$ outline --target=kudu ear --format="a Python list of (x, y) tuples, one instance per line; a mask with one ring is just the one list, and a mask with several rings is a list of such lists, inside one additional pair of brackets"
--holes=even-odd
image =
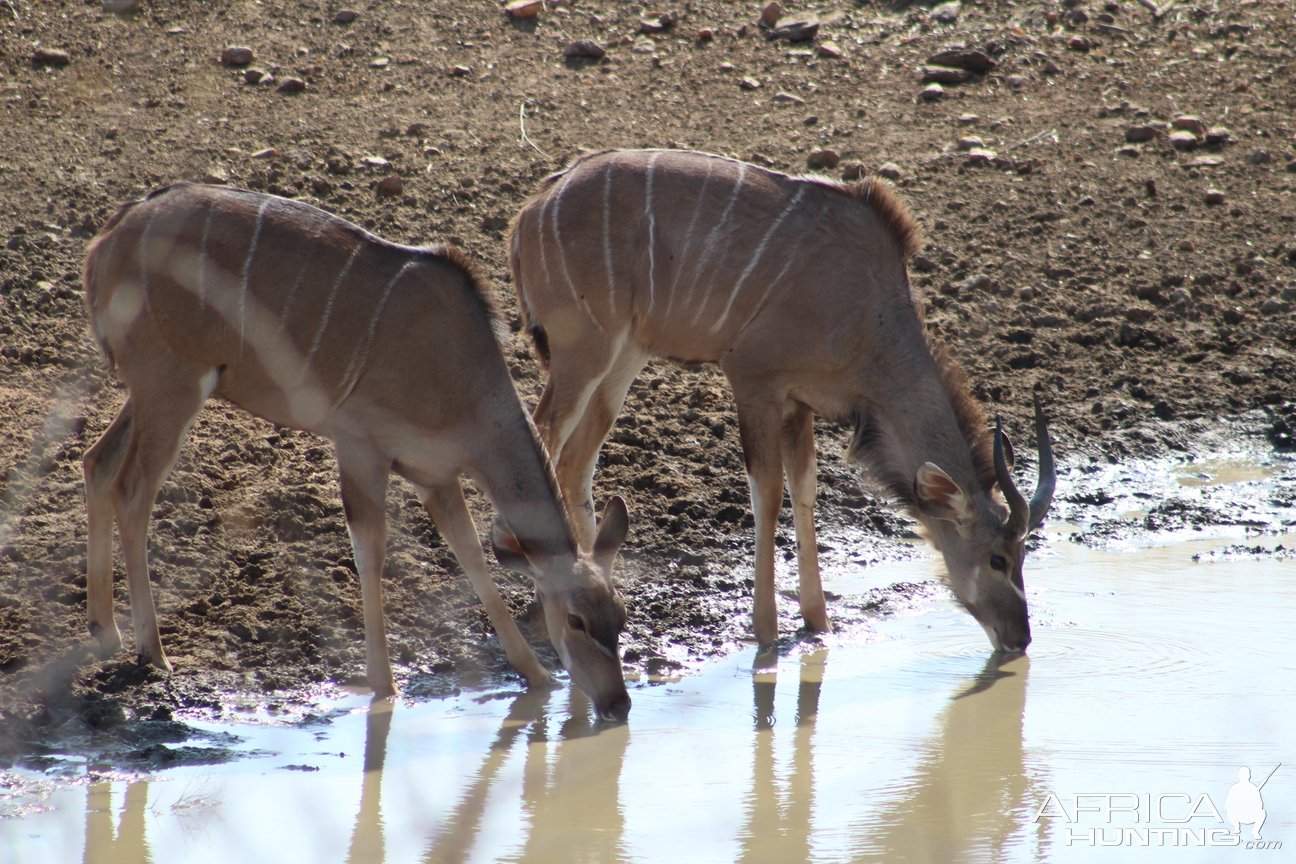
[(526, 575), (532, 575), (532, 569), (521, 543), (516, 536), (511, 532), (497, 519), (492, 527), (492, 543), (494, 554), (501, 565), (510, 570)]
[(1012, 471), (1015, 465), (1015, 452), (1011, 440), (1006, 432), (1001, 432), (1004, 457), (1006, 465), (1009, 471)]
[(612, 562), (617, 552), (627, 536), (629, 519), (627, 506), (621, 496), (613, 496), (606, 505), (604, 513), (599, 523), (596, 537), (593, 546), (592, 555), (595, 562), (604, 572), (610, 575)]
[(927, 516), (953, 522), (961, 532), (975, 520), (975, 512), (969, 497), (956, 481), (935, 464), (926, 461), (918, 470), (914, 485), (914, 495), (920, 512)]

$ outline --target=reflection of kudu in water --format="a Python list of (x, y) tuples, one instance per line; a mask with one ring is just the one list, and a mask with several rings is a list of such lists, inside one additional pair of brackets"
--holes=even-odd
[(85, 845), (82, 864), (115, 864), (120, 861), (144, 864), (152, 860), (145, 833), (148, 781), (135, 781), (127, 784), (120, 820), (115, 831), (113, 827), (111, 801), (114, 782), (97, 781), (87, 784), (85, 824)]
[[(555, 737), (548, 734), (544, 694), (527, 692), (516, 699), (478, 772), (424, 855), (424, 864), (456, 864), (467, 860), (480, 831), (492, 788), (520, 738), (525, 741), (521, 805), (526, 816), (521, 852), (507, 860), (543, 864), (555, 861), (608, 862), (624, 859), (621, 848), (622, 820), (618, 792), (620, 770), (630, 732), (626, 726), (600, 727), (589, 723), (588, 702), (574, 689), (570, 693), (570, 718)], [(550, 748), (557, 748), (557, 759), (550, 760)]]
[(973, 682), (952, 699), (942, 719), (939, 737), (932, 740), (907, 785), (909, 793), (870, 821), (866, 846), (877, 854), (861, 856), (859, 860), (944, 864), (969, 860), (1002, 861), (1007, 842), (1019, 824), (1028, 785), (1022, 741), (1022, 725), (1030, 660), (1026, 655), (1012, 657), (993, 655)]
[(747, 864), (762, 862), (794, 863), (810, 861), (814, 783), (812, 740), (822, 683), (823, 664), (827, 654), (826, 649), (802, 655), (796, 714), (792, 734), (793, 741), (792, 764), (780, 784), (775, 755), (775, 704), (776, 678), (774, 672), (759, 672), (753, 676), (754, 714), (755, 727), (752, 790), (748, 798), (746, 823), (743, 833), (741, 861)]
[(595, 541), (579, 551), (542, 446), (525, 413), (496, 340), (490, 297), (461, 254), (443, 247), (413, 248), (389, 243), (344, 220), (298, 202), (229, 188), (178, 183), (120, 208), (90, 245), (84, 271), (87, 308), (94, 335), (130, 393), (120, 413), (84, 458), (88, 523), (87, 601), (90, 630), (108, 653), (121, 647), (112, 600), (112, 530), (118, 523), (138, 654), (161, 669), (171, 669), (161, 644), (149, 582), (146, 545), (150, 509), (191, 425), (208, 397), (219, 396), (270, 422), (323, 435), (335, 443), (343, 505), (361, 586), (369, 686), (381, 697), (395, 692), (385, 633), (381, 580), (385, 552), (387, 488), (392, 471), (410, 481), (479, 595), (513, 665), (535, 685), (549, 680), (491, 581), (477, 533), (463, 497), (460, 476), (470, 475), (492, 500), (506, 529), (497, 531), (497, 545), (534, 577), (551, 641), (576, 683), (592, 698), (601, 714), (623, 720), (630, 708), (616, 646), (626, 612), (610, 576), (611, 560), (625, 533), (625, 504), (614, 500)]
[(350, 864), (365, 862), (381, 862), (385, 860), (385, 846), (381, 813), (381, 790), (387, 742), (395, 706), (390, 700), (376, 700), (370, 705), (366, 720), (366, 734), (360, 803), (346, 860)]

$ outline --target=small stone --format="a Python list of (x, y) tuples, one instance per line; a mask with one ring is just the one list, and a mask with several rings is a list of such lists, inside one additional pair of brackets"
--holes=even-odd
[(141, 11), (142, 5), (141, 0), (104, 0), (101, 4), (101, 9), (105, 12), (119, 14), (133, 14)]
[(977, 74), (985, 74), (994, 69), (996, 64), (987, 54), (979, 50), (956, 48), (942, 51), (930, 56), (926, 62), (932, 65), (959, 68)]
[(370, 155), (362, 158), (360, 161), (362, 165), (368, 168), (379, 169), (386, 169), (390, 164), (388, 160), (382, 157), (374, 155)]
[(812, 40), (817, 33), (820, 25), (818, 18), (811, 16), (788, 19), (774, 27), (770, 32), (771, 38), (785, 40), (791, 42), (798, 42)]
[(698, 30), (696, 35), (696, 39), (701, 42), (711, 42), (715, 37), (715, 30), (709, 27)]
[(403, 179), (398, 175), (393, 174), (384, 177), (376, 184), (375, 189), (376, 193), (379, 198), (395, 197), (400, 195), (404, 192)]
[(1172, 129), (1180, 129), (1190, 132), (1196, 137), (1201, 138), (1206, 134), (1207, 128), (1201, 117), (1194, 115), (1178, 115), (1171, 122)]
[(945, 85), (950, 85), (963, 83), (969, 79), (971, 73), (962, 68), (931, 65), (923, 65), (921, 69), (921, 83), (937, 83)]
[(840, 46), (833, 42), (824, 42), (818, 46), (817, 51), (818, 56), (828, 59), (839, 59), (845, 55)]
[(251, 48), (242, 46), (230, 46), (223, 50), (220, 57), (220, 61), (223, 65), (233, 67), (239, 67), (246, 66), (251, 63), (254, 58), (254, 53)]
[(1231, 132), (1228, 128), (1218, 126), (1207, 129), (1204, 135), (1204, 143), (1209, 146), (1221, 146), (1232, 144), (1234, 140)]
[(781, 90), (772, 97), (773, 101), (784, 104), (798, 105), (805, 105), (805, 100), (801, 97)]
[(1015, 73), (1007, 76), (1005, 80), (1009, 87), (1015, 89), (1022, 89), (1028, 85), (1029, 79), (1025, 76), (1019, 73)]
[(224, 185), (228, 184), (230, 179), (228, 171), (222, 166), (217, 165), (211, 168), (202, 175), (201, 182), (214, 185)]
[(338, 11), (332, 19), (333, 23), (343, 25), (352, 23), (359, 18), (359, 12), (353, 9), (346, 8)]
[(968, 126), (977, 124), (980, 119), (978, 115), (970, 113), (963, 113), (957, 119), (959, 124)]
[(761, 83), (757, 80), (749, 77), (740, 78), (739, 84), (740, 88), (744, 90), (750, 91), (758, 89), (761, 87)]
[(1223, 160), (1218, 157), (1210, 156), (1197, 156), (1188, 163), (1188, 167), (1199, 168), (1204, 168), (1208, 169), (1217, 167), (1223, 163)]
[(471, 67), (463, 65), (456, 65), (447, 69), (447, 74), (453, 77), (465, 77), (471, 75), (472, 71)]
[(902, 179), (903, 174), (902, 170), (898, 164), (893, 162), (887, 161), (877, 168), (875, 173), (879, 176), (891, 181), (896, 182)]
[(1277, 298), (1270, 297), (1264, 300), (1259, 310), (1264, 314), (1271, 315), (1286, 312), (1291, 308), (1291, 305)]
[(563, 50), (563, 56), (568, 59), (600, 59), (606, 55), (606, 50), (595, 41), (587, 39), (580, 39), (568, 43)]
[(1087, 52), (1096, 47), (1097, 42), (1085, 36), (1076, 35), (1071, 37), (1067, 41), (1067, 47), (1072, 50), (1080, 52)]
[(71, 61), (71, 57), (68, 51), (53, 49), (39, 48), (34, 50), (31, 56), (31, 63), (35, 66), (56, 66), (61, 67), (69, 65)]
[(304, 92), (307, 88), (307, 84), (303, 79), (296, 77), (290, 76), (282, 79), (276, 88), (277, 92), (288, 94), (294, 94)]
[(1226, 197), (1224, 192), (1218, 189), (1212, 188), (1208, 188), (1203, 195), (1203, 200), (1205, 204), (1213, 206), (1219, 206), (1226, 203)]
[(976, 148), (980, 148), (984, 146), (983, 140), (977, 136), (962, 136), (957, 141), (956, 145), (958, 150), (963, 151), (969, 151)]
[(276, 149), (272, 147), (268, 147), (252, 153), (250, 158), (261, 160), (269, 160), (273, 159), (278, 155)]
[(253, 85), (260, 83), (268, 75), (267, 71), (257, 67), (250, 67), (244, 70), (243, 75), (245, 83)]
[(1187, 150), (1195, 148), (1199, 142), (1197, 137), (1192, 133), (1186, 130), (1176, 129), (1170, 132), (1168, 136), (1168, 140), (1171, 146), (1179, 150)]
[(543, 9), (543, 0), (515, 0), (505, 7), (505, 12), (511, 17), (517, 19), (531, 19), (537, 17)]
[(948, 24), (953, 24), (960, 15), (962, 7), (960, 0), (947, 0), (932, 7), (929, 14), (932, 19), (941, 23)]
[(853, 181), (861, 179), (866, 173), (864, 164), (858, 160), (847, 160), (841, 164), (841, 178), (845, 181)]
[(760, 24), (766, 27), (771, 27), (775, 26), (782, 16), (784, 11), (783, 6), (777, 0), (773, 0), (766, 5), (762, 9), (760, 17)]
[(370, 61), (369, 67), (378, 69), (387, 68), (390, 64), (390, 59), (386, 57), (377, 57)]
[(944, 89), (940, 83), (931, 83), (926, 86), (919, 92), (918, 97), (920, 101), (931, 102), (939, 101), (944, 95)]
[(1248, 154), (1247, 159), (1247, 163), (1254, 166), (1269, 164), (1273, 161), (1273, 155), (1267, 150), (1260, 149), (1255, 150)]
[(1296, 173), (1296, 158), (1287, 163), (1285, 170), (1290, 173)]
[(1196, 252), (1196, 247), (1193, 241), (1189, 239), (1183, 239), (1178, 242), (1177, 247), (1178, 250), (1184, 252)]
[(989, 165), (994, 163), (998, 157), (996, 152), (990, 149), (981, 147), (976, 147), (967, 151), (967, 160), (969, 164), (976, 165)]
[(834, 168), (840, 163), (840, 154), (833, 150), (828, 148), (823, 148), (812, 151), (806, 158), (807, 167), (813, 170), (821, 170)]
[(1142, 153), (1140, 148), (1131, 144), (1119, 146), (1116, 151), (1117, 155), (1128, 157), (1139, 157)]
[(1139, 124), (1127, 128), (1125, 132), (1125, 141), (1132, 143), (1141, 143), (1154, 140), (1160, 133), (1156, 127), (1145, 124)]

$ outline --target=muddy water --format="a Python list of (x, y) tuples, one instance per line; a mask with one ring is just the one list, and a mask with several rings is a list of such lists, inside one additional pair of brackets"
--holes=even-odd
[[(589, 722), (586, 702), (564, 689), (534, 696), (506, 689), (426, 702), (371, 706), (361, 695), (338, 700), (331, 721), (303, 729), (255, 722), (232, 727), (251, 756), (231, 765), (173, 770), (153, 776), (104, 776), (10, 799), (0, 826), (0, 862), (639, 862), (1166, 861), (1290, 860), (1296, 840), (1296, 561), (1264, 551), (1296, 546), (1295, 534), (1248, 535), (1245, 527), (1222, 530), (1223, 536), (1137, 547), (1093, 548), (1072, 542), (1064, 525), (1034, 555), (1029, 581), (1036, 637), (1027, 657), (989, 658), (980, 628), (939, 593), (874, 626), (788, 649), (762, 669), (750, 648), (673, 682), (637, 682), (630, 725), (602, 728)], [(830, 590), (847, 596), (896, 582), (929, 579), (931, 563), (917, 560), (833, 570)], [(1246, 823), (1236, 835), (1227, 820), (1240, 767), (1248, 769), (1267, 815), (1258, 842)], [(1272, 471), (1226, 478), (1214, 467), (1174, 474), (1182, 489), (1272, 481)]]

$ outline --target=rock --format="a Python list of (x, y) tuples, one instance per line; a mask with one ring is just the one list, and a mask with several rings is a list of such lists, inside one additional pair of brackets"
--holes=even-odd
[(398, 175), (393, 174), (383, 177), (375, 186), (375, 192), (379, 198), (395, 197), (400, 195), (404, 192), (403, 179)]
[(606, 50), (598, 43), (588, 39), (580, 39), (568, 43), (563, 50), (563, 56), (568, 59), (599, 59), (605, 56)]
[(932, 19), (941, 23), (948, 24), (953, 24), (957, 19), (961, 13), (962, 5), (960, 0), (947, 0), (932, 7), (929, 14)]
[(333, 23), (343, 25), (352, 23), (359, 18), (359, 12), (352, 9), (342, 9), (337, 12), (332, 20)]
[(963, 151), (969, 151), (978, 148), (984, 147), (984, 142), (979, 136), (962, 136), (957, 141), (956, 145), (958, 150)]
[(980, 119), (978, 115), (970, 113), (963, 113), (957, 119), (959, 124), (968, 126), (977, 124)]
[(101, 9), (105, 12), (119, 14), (131, 14), (138, 13), (142, 8), (142, 4), (141, 0), (104, 0), (101, 4)]
[(1177, 115), (1171, 122), (1172, 129), (1180, 129), (1190, 132), (1196, 137), (1201, 138), (1206, 134), (1207, 128), (1205, 123), (1199, 116), (1193, 115)]
[(543, 0), (515, 0), (505, 6), (505, 11), (511, 18), (518, 19), (530, 19), (535, 18), (539, 15), (543, 8)]
[(877, 175), (893, 182), (899, 181), (903, 175), (902, 170), (898, 164), (888, 161), (879, 166), (875, 172)]
[(939, 101), (944, 95), (944, 89), (940, 83), (930, 83), (919, 92), (918, 97), (920, 101), (931, 102)]
[(785, 40), (791, 42), (809, 41), (817, 34), (820, 24), (819, 20), (813, 16), (802, 17), (787, 19), (771, 29), (770, 34), (771, 38)]
[(1188, 167), (1199, 168), (1206, 168), (1208, 169), (1217, 167), (1223, 163), (1223, 160), (1217, 157), (1209, 156), (1197, 156), (1188, 163)]
[(1186, 130), (1176, 129), (1170, 132), (1168, 136), (1168, 140), (1171, 146), (1179, 150), (1187, 150), (1195, 148), (1199, 142), (1197, 137), (1192, 133)]
[(1119, 155), (1129, 157), (1139, 157), (1142, 153), (1140, 148), (1131, 144), (1127, 144), (1117, 148), (1116, 153)]
[(1273, 156), (1269, 151), (1261, 149), (1257, 149), (1248, 154), (1247, 159), (1247, 163), (1254, 166), (1269, 164), (1273, 161)]
[(246, 66), (252, 62), (254, 58), (254, 53), (251, 48), (243, 46), (231, 46), (226, 48), (221, 52), (220, 61), (223, 65), (233, 67), (241, 67)]
[(741, 89), (750, 91), (758, 89), (761, 87), (761, 83), (757, 80), (749, 77), (740, 78), (739, 85)]
[(1209, 128), (1205, 131), (1204, 138), (1204, 143), (1209, 146), (1222, 146), (1232, 144), (1234, 140), (1231, 132), (1228, 128), (1218, 126)]
[(818, 56), (828, 59), (839, 59), (844, 56), (843, 50), (835, 42), (824, 42), (818, 46), (817, 51)]
[(384, 57), (377, 57), (369, 62), (370, 68), (380, 69), (390, 67), (390, 58)]
[(760, 17), (760, 22), (763, 26), (770, 27), (774, 27), (783, 15), (784, 10), (781, 4), (777, 0), (773, 0), (766, 5), (762, 9)]
[(980, 147), (975, 147), (967, 151), (967, 160), (969, 164), (976, 165), (989, 165), (994, 163), (998, 158), (997, 153), (991, 149)]
[(453, 77), (465, 77), (471, 75), (472, 71), (471, 67), (463, 65), (456, 65), (447, 69), (447, 74)]
[(1226, 203), (1226, 197), (1224, 192), (1218, 189), (1212, 188), (1208, 188), (1203, 195), (1203, 200), (1205, 204), (1213, 206), (1219, 206)]
[(1263, 314), (1272, 315), (1286, 312), (1291, 308), (1291, 304), (1285, 302), (1277, 298), (1270, 297), (1266, 299), (1261, 305), (1260, 310)]
[(864, 164), (858, 160), (848, 160), (841, 163), (841, 178), (845, 181), (853, 181), (861, 179), (866, 173)]
[(257, 67), (249, 67), (243, 71), (243, 78), (245, 83), (254, 85), (263, 81), (268, 75), (267, 71)]
[(55, 66), (62, 67), (70, 64), (71, 58), (69, 52), (56, 49), (36, 48), (31, 55), (31, 63), (35, 66)]
[(1290, 173), (1296, 173), (1296, 158), (1287, 163), (1285, 170)]
[(784, 104), (801, 105), (805, 105), (805, 100), (797, 95), (781, 91), (772, 96), (773, 101)]
[(270, 160), (276, 158), (278, 154), (276, 149), (272, 147), (268, 147), (251, 154), (250, 158), (260, 160)]
[(703, 42), (711, 42), (715, 37), (715, 30), (709, 27), (698, 30), (696, 37), (697, 40)]
[(921, 83), (938, 83), (944, 85), (960, 84), (968, 80), (971, 73), (962, 68), (931, 65), (923, 65), (921, 69)]
[(1144, 124), (1138, 124), (1127, 128), (1125, 132), (1125, 141), (1132, 143), (1142, 143), (1154, 140), (1161, 133), (1155, 126)]
[(1088, 52), (1099, 44), (1094, 40), (1085, 36), (1076, 35), (1069, 38), (1066, 44), (1069, 49), (1080, 52)]
[(813, 151), (807, 156), (806, 163), (808, 168), (815, 170), (831, 169), (836, 167), (840, 161), (840, 154), (833, 150), (828, 148), (821, 148)]
[(958, 68), (977, 74), (985, 74), (994, 69), (997, 64), (985, 53), (978, 50), (956, 48), (942, 51), (930, 56), (926, 62), (931, 65)]
[(282, 79), (276, 88), (277, 92), (288, 94), (294, 94), (304, 92), (307, 88), (307, 84), (303, 79), (296, 77), (290, 76)]

